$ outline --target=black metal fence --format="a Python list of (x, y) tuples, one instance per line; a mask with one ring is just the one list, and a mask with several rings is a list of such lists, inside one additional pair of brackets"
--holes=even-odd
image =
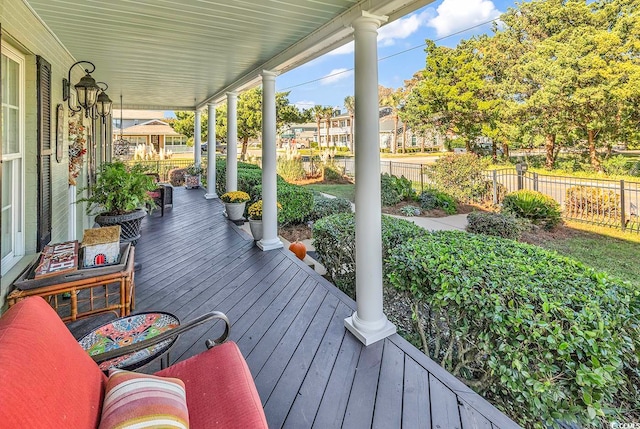
[[(600, 225), (614, 227), (633, 232), (640, 233), (640, 221), (638, 209), (640, 205), (640, 182), (620, 180), (585, 178), (528, 172), (526, 169), (507, 168), (483, 172), (484, 180), (489, 184), (485, 195), (479, 196), (482, 201), (492, 201), (494, 205), (500, 204), (502, 198), (506, 193), (524, 189), (536, 190), (553, 198), (562, 206), (564, 218)], [(403, 176), (413, 182), (415, 189), (423, 191), (430, 183), (428, 164), (412, 164), (385, 160), (380, 163), (382, 173), (398, 176)], [(168, 172), (175, 168), (186, 168), (194, 162), (186, 159), (129, 162), (144, 165), (149, 172), (158, 173), (162, 181), (169, 181)], [(355, 177), (355, 163), (353, 158), (336, 158), (329, 161), (347, 176)], [(307, 171), (318, 169), (320, 165), (319, 161), (304, 161), (304, 166)], [(204, 156), (201, 165), (206, 166), (207, 160)]]

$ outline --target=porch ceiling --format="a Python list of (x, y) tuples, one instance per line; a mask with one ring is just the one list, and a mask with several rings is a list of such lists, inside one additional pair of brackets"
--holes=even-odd
[(109, 95), (117, 102), (118, 94), (123, 94), (125, 108), (175, 110), (202, 107), (210, 100), (221, 101), (226, 91), (244, 89), (256, 84), (261, 70), (288, 71), (351, 40), (350, 22), (364, 11), (389, 17), (390, 22), (434, 1), (431, 0), (133, 0), (25, 0), (76, 59), (92, 61), (96, 66), (95, 79), (109, 83)]

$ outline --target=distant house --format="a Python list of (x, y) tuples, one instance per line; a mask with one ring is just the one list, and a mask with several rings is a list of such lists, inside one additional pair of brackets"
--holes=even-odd
[(166, 152), (170, 151), (174, 153), (178, 153), (191, 151), (193, 149), (187, 146), (187, 137), (178, 133), (165, 121), (165, 112), (159, 111), (125, 110), (122, 112), (114, 111), (113, 126), (113, 139), (116, 140), (121, 136), (130, 142), (131, 146), (135, 147), (139, 145), (152, 146), (157, 153), (162, 149)]

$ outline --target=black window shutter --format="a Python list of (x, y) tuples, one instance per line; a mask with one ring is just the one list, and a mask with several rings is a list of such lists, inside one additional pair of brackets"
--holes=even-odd
[(51, 65), (41, 57), (37, 55), (37, 80), (38, 92), (37, 96), (38, 126), (38, 148), (37, 152), (38, 176), (38, 187), (37, 250), (40, 251), (51, 241), (52, 221), (52, 194), (51, 190), (52, 186), (51, 167), (52, 152), (51, 131)]

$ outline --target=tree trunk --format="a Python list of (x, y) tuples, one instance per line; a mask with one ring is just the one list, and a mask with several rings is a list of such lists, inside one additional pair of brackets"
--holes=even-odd
[(421, 144), (421, 153), (424, 153), (425, 151), (425, 146), (426, 138), (425, 134), (422, 134), (420, 138)]
[(248, 147), (248, 137), (244, 137), (242, 140), (242, 145), (240, 161), (246, 161), (246, 155)]
[(394, 114), (394, 132), (392, 142), (392, 148), (391, 153), (394, 154), (397, 152), (397, 138), (398, 120), (398, 116)]
[(588, 130), (588, 135), (589, 155), (591, 164), (593, 168), (597, 171), (601, 171), (602, 169), (597, 153), (596, 148), (596, 132), (593, 130)]
[(405, 147), (406, 149), (407, 133), (407, 127), (406, 122), (403, 128), (403, 144)]
[(493, 140), (492, 138), (492, 156), (493, 162), (497, 162), (497, 143), (494, 138)]
[(506, 159), (510, 158), (509, 157), (509, 147), (508, 143), (505, 138), (505, 140), (502, 145), (503, 150), (503, 154)]
[(556, 134), (545, 134), (545, 143), (546, 159), (545, 168), (551, 171), (554, 167), (555, 159), (554, 153), (555, 155), (555, 150)]
[(467, 152), (470, 153), (472, 152), (471, 142), (468, 138), (466, 141), (465, 139), (465, 147)]
[(318, 148), (321, 149), (320, 138), (320, 120), (317, 120), (317, 140)]

